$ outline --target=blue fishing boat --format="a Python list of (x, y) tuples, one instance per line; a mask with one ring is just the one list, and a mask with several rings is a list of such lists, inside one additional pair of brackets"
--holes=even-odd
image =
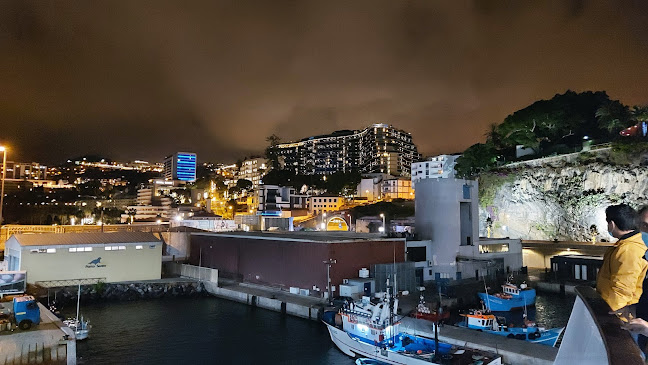
[(403, 332), (400, 329), (400, 322), (394, 319), (398, 306), (398, 299), (392, 300), (388, 287), (387, 293), (379, 303), (373, 303), (367, 299), (361, 302), (344, 305), (339, 311), (330, 311), (324, 312), (322, 320), (326, 325), (333, 343), (344, 353), (352, 357), (359, 357), (373, 359), (381, 363), (405, 365), (437, 365), (450, 363), (460, 365), (502, 365), (502, 357), (494, 353), (472, 349), (464, 348)]
[(460, 314), (466, 319), (457, 326), (473, 329), (514, 339), (524, 340), (530, 342), (554, 347), (563, 331), (564, 327), (560, 328), (546, 329), (542, 327), (538, 327), (532, 322), (525, 319), (525, 325), (522, 327), (510, 327), (503, 324), (505, 322), (503, 318), (499, 318), (487, 311), (472, 310), (467, 314)]
[(488, 310), (493, 311), (509, 311), (516, 308), (522, 308), (535, 305), (536, 295), (535, 289), (528, 287), (525, 282), (519, 286), (509, 282), (502, 285), (502, 292), (491, 295), (488, 292), (484, 293), (478, 293), (478, 295)]

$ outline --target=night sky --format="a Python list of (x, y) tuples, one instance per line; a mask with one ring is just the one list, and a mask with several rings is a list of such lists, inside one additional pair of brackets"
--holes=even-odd
[(246, 155), (263, 153), (267, 136), (274, 133), (287, 141), (341, 129), (358, 129), (375, 122), (386, 122), (412, 133), (421, 153), (425, 155), (460, 152), (470, 145), (483, 141), (488, 124), (500, 122), (509, 114), (533, 102), (567, 91), (606, 90), (611, 97), (629, 105), (648, 104), (648, 2), (641, 0), (535, 1), (401, 1), (395, 0), (233, 1), (49, 1), (1, 0), (0, 9), (0, 142), (11, 146), (9, 160), (56, 163), (73, 156), (95, 152), (118, 160), (146, 159), (154, 162), (175, 151), (195, 151), (201, 161), (231, 162)]

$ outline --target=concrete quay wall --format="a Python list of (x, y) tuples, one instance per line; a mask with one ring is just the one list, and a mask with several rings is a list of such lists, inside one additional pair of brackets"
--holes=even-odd
[[(544, 365), (549, 365), (553, 364), (558, 351), (557, 348), (531, 343), (524, 341), (490, 334), (468, 329), (446, 325), (439, 328), (439, 340), (454, 345), (482, 350), (497, 353), (503, 357), (503, 362), (507, 364)], [(432, 322), (420, 319), (405, 317), (402, 319), (401, 330), (407, 333), (430, 338), (434, 338), (434, 326)]]
[(214, 296), (224, 299), (230, 300), (241, 303), (282, 313), (298, 317), (317, 321), (321, 319), (322, 307), (315, 305), (310, 305), (303, 303), (297, 303), (287, 298), (278, 299), (273, 297), (274, 295), (269, 292), (264, 294), (254, 293), (247, 291), (245, 287), (238, 287), (235, 289), (220, 287), (215, 283), (203, 282), (206, 291)]

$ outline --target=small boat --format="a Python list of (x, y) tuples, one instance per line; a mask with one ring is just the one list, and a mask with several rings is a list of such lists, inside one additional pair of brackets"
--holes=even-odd
[(76, 340), (83, 340), (88, 338), (91, 326), (90, 326), (88, 321), (83, 319), (82, 316), (80, 320), (76, 318), (69, 318), (62, 323), (74, 331)]
[(450, 317), (450, 312), (445, 310), (445, 312), (441, 309), (437, 311), (430, 309), (428, 305), (426, 305), (423, 295), (421, 294), (419, 303), (416, 308), (410, 313), (410, 317), (420, 319), (424, 319), (430, 321), (437, 322), (441, 320), (446, 319)]
[(368, 300), (343, 306), (339, 311), (324, 311), (322, 320), (326, 325), (333, 343), (344, 353), (352, 357), (359, 357), (368, 358), (389, 364), (414, 365), (450, 363), (465, 364), (502, 365), (502, 357), (494, 353), (455, 346), (400, 331), (400, 322), (395, 320), (398, 307), (398, 299), (392, 299), (389, 284), (387, 291), (379, 303), (375, 304)]
[(522, 340), (530, 342), (554, 347), (563, 331), (564, 327), (560, 328), (546, 329), (542, 327), (537, 327), (535, 323), (526, 319), (524, 327), (513, 327), (504, 325), (504, 319), (500, 317), (499, 319), (494, 315), (488, 311), (474, 310), (470, 310), (468, 314), (461, 314), (466, 320), (456, 325), (461, 327), (473, 329), (480, 331)]
[(479, 298), (481, 299), (488, 310), (493, 311), (509, 311), (516, 308), (523, 308), (527, 306), (535, 305), (536, 295), (535, 289), (531, 288), (525, 283), (520, 284), (519, 286), (508, 281), (502, 285), (502, 292), (491, 295), (487, 291), (484, 293), (478, 293)]
[(76, 318), (69, 318), (63, 321), (64, 326), (65, 325), (74, 331), (76, 340), (83, 340), (88, 338), (91, 327), (89, 324), (88, 320), (84, 320), (82, 316), (79, 320), (79, 311), (81, 290), (79, 284), (77, 300)]

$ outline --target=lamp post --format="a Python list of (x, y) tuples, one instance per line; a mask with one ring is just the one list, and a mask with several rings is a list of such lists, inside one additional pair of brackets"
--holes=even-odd
[(6, 156), (7, 154), (6, 147), (2, 146), (0, 146), (0, 151), (4, 152), (3, 153), (2, 177), (1, 181), (0, 196), (0, 226), (2, 226), (3, 222), (3, 208), (4, 192), (4, 188), (6, 173)]
[(379, 230), (383, 233), (385, 233), (386, 229), (385, 231), (385, 217), (384, 213), (381, 213), (380, 216), (382, 219), (382, 226)]
[(331, 265), (336, 263), (336, 259), (331, 259), (322, 262), (327, 265), (327, 292), (329, 304), (332, 304), (332, 293), (331, 286), (330, 271)]

